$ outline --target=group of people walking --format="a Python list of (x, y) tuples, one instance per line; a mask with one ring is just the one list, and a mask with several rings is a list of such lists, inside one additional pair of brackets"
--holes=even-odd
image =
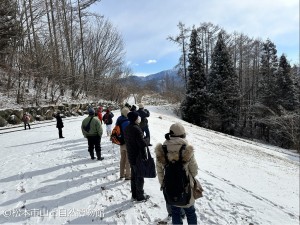
[[(140, 102), (138, 111), (136, 105), (131, 106), (127, 103), (121, 110), (121, 114), (117, 119), (115, 125), (120, 127), (120, 130), (123, 140), (120, 146), (120, 179), (130, 180), (131, 184), (131, 196), (133, 201), (141, 202), (149, 200), (150, 196), (144, 192), (144, 178), (137, 175), (137, 161), (146, 158), (146, 149), (150, 145), (150, 134), (148, 120), (150, 113)], [(197, 176), (198, 166), (194, 156), (194, 149), (186, 139), (186, 133), (182, 124), (176, 122), (170, 126), (169, 132), (165, 136), (166, 140), (162, 143), (158, 143), (155, 148), (156, 162), (156, 170), (158, 179), (161, 187), (160, 190), (163, 190), (165, 186), (165, 180), (166, 168), (170, 162), (173, 163), (178, 162), (182, 164), (182, 167), (189, 178), (189, 187), (191, 192), (194, 185), (193, 179)], [(96, 113), (93, 107), (88, 107), (88, 116), (82, 121), (81, 128), (83, 136), (87, 138), (89, 155), (92, 160), (96, 159), (100, 161), (105, 160), (101, 153), (101, 140), (103, 133), (102, 123), (106, 125), (107, 136), (110, 137), (112, 130), (113, 119), (114, 115), (108, 108), (103, 116), (103, 108), (99, 107)], [(168, 212), (168, 217), (172, 217), (172, 224), (183, 224), (182, 219), (186, 217), (188, 224), (197, 224), (197, 218), (194, 205), (195, 199), (191, 194), (186, 204), (177, 205), (169, 201), (164, 192), (166, 203), (166, 208)], [(62, 134), (62, 129), (64, 125), (61, 118), (60, 112), (56, 113), (57, 126), (59, 133), (59, 138), (65, 138)], [(24, 126), (30, 127), (29, 123), (30, 119), (29, 114), (24, 114), (23, 118)]]

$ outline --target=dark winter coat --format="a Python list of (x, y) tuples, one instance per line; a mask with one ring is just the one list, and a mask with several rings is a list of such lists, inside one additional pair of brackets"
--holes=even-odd
[(63, 128), (64, 127), (61, 116), (59, 115), (61, 114), (57, 114), (56, 117), (57, 122), (56, 127), (59, 128)]
[(141, 121), (140, 126), (142, 128), (146, 126), (148, 126), (148, 122), (147, 117), (151, 116), (150, 115), (150, 113), (147, 109), (141, 108), (140, 107), (137, 111), (140, 117), (141, 117)]
[(103, 117), (103, 120), (106, 125), (111, 125), (113, 121), (112, 120), (113, 116), (114, 118), (114, 114), (111, 112), (106, 112)]
[(130, 123), (125, 129), (124, 133), (124, 137), (126, 145), (128, 158), (130, 165), (136, 165), (136, 161), (139, 155), (143, 158), (146, 158), (146, 153), (145, 149), (149, 144), (149, 139), (144, 139), (143, 131), (141, 129), (138, 125), (134, 123)]

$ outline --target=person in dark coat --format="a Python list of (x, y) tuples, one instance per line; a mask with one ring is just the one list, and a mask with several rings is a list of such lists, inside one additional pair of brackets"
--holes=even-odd
[(133, 104), (130, 109), (130, 111), (134, 112), (137, 111), (137, 106)]
[[(145, 109), (143, 104), (141, 102), (139, 105), (139, 109), (137, 111), (140, 117), (141, 117), (141, 121), (140, 126), (143, 131), (144, 133), (145, 131), (145, 137), (148, 138), (149, 138), (149, 143), (150, 141), (150, 133), (148, 123), (148, 119), (146, 119), (150, 116), (150, 112), (146, 109)], [(152, 146), (151, 144), (148, 145)]]
[(110, 137), (112, 130), (112, 126), (113, 120), (111, 119), (115, 116), (114, 115), (108, 108), (106, 111), (106, 112), (103, 117), (103, 120), (106, 125), (106, 128), (107, 136)]
[(57, 122), (56, 127), (58, 128), (59, 134), (59, 138), (64, 138), (62, 132), (62, 128), (64, 127), (61, 116), (59, 110), (56, 115), (56, 120)]
[(144, 177), (137, 177), (136, 174), (137, 170), (136, 165), (136, 161), (142, 158), (146, 158), (146, 153), (145, 148), (149, 145), (149, 140), (144, 138), (143, 132), (139, 126), (140, 118), (137, 112), (130, 112), (126, 115), (131, 123), (125, 128), (124, 133), (124, 137), (127, 150), (127, 154), (131, 169), (131, 187), (132, 199), (139, 201), (145, 201), (151, 197), (148, 195), (144, 194)]

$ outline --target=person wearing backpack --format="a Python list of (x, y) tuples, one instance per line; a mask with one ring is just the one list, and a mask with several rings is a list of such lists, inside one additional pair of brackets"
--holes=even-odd
[(101, 139), (103, 131), (102, 128), (101, 124), (99, 120), (95, 115), (95, 111), (92, 107), (88, 109), (89, 116), (85, 118), (82, 122), (81, 128), (83, 136), (88, 139), (88, 151), (92, 160), (94, 160), (95, 159), (94, 154), (94, 149), (95, 149), (97, 160), (101, 160), (100, 161), (104, 159), (104, 157), (101, 157)]
[(121, 116), (118, 117), (115, 125), (120, 127), (121, 135), (121, 139), (123, 139), (123, 140), (120, 145), (120, 179), (126, 178), (124, 179), (126, 180), (131, 180), (131, 173), (130, 166), (127, 155), (127, 150), (126, 145), (124, 139), (124, 131), (127, 126), (130, 123), (127, 117), (127, 115), (129, 112), (130, 111), (128, 107), (123, 107), (121, 110)]
[[(158, 178), (166, 200), (167, 204), (171, 205), (172, 217), (172, 224), (183, 224), (181, 214), (181, 210), (182, 208), (185, 212), (188, 224), (197, 224), (197, 218), (194, 205), (195, 200), (192, 193), (192, 189), (194, 185), (193, 179), (197, 174), (198, 170), (198, 166), (194, 156), (194, 148), (186, 141), (186, 133), (183, 125), (179, 123), (176, 123), (171, 125), (169, 132), (165, 136), (166, 140), (163, 144), (159, 143), (155, 148), (156, 158), (156, 166)], [(176, 193), (179, 196), (175, 196)]]
[(131, 186), (132, 200), (137, 201), (147, 201), (151, 196), (144, 194), (144, 178), (137, 175), (137, 169), (136, 164), (137, 160), (142, 160), (147, 158), (145, 149), (149, 144), (149, 139), (145, 139), (143, 132), (139, 126), (140, 118), (137, 112), (132, 111), (127, 114), (130, 124), (125, 128), (124, 133), (124, 137), (127, 150), (127, 154), (131, 169)]

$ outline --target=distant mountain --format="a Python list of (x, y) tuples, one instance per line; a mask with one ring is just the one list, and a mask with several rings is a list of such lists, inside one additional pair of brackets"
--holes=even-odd
[(137, 83), (141, 86), (143, 87), (150, 83), (157, 88), (156, 92), (157, 91), (161, 90), (160, 86), (167, 80), (171, 80), (179, 86), (182, 86), (183, 82), (182, 78), (179, 77), (177, 73), (177, 70), (173, 69), (169, 69), (171, 70), (166, 70), (153, 74), (143, 77), (139, 76), (131, 76), (127, 78), (126, 79), (125, 83), (129, 82), (133, 82)]

